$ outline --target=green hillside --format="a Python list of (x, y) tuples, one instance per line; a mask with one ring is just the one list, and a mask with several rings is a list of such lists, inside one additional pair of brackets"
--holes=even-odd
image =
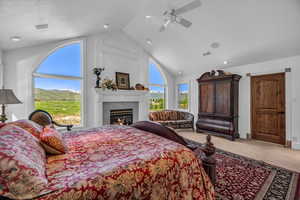
[(80, 125), (81, 120), (80, 115), (81, 106), (80, 101), (80, 94), (78, 93), (66, 90), (53, 90), (35, 89), (35, 108), (45, 110), (51, 114), (56, 122), (58, 122), (62, 124), (67, 124)]
[(79, 101), (80, 99), (80, 94), (78, 93), (66, 90), (48, 90), (37, 88), (35, 90), (35, 101), (54, 101), (52, 100), (59, 101)]

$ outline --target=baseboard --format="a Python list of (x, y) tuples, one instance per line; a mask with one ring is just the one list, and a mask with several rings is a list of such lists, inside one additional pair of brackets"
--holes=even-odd
[(287, 148), (292, 148), (292, 141), (288, 140), (287, 139), (285, 146)]
[(300, 150), (300, 143), (293, 143), (292, 145), (292, 149), (299, 150)]

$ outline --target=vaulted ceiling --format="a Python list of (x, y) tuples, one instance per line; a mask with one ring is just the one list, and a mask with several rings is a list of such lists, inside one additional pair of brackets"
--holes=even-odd
[[(13, 49), (26, 46), (30, 46), (47, 42), (60, 40), (93, 34), (104, 31), (103, 25), (107, 23), (111, 24), (110, 30), (119, 30), (124, 28), (135, 16), (137, 12), (142, 6), (142, 0), (130, 0), (130, 2), (122, 0), (36, 0), (0, 0), (0, 45), (5, 50)], [(49, 28), (46, 30), (36, 30), (34, 26), (38, 24), (49, 24)], [(13, 36), (18, 36), (22, 37), (22, 41), (16, 43), (9, 40)]]
[[(175, 8), (191, 0), (132, 0), (128, 1), (120, 0), (75, 0), (0, 0), (0, 46), (6, 50), (53, 41), (92, 34), (104, 31), (103, 24), (107, 23), (111, 24), (110, 30), (122, 30), (139, 43), (156, 58), (175, 74), (179, 72), (192, 73), (200, 68), (204, 69), (219, 66), (224, 67), (223, 61), (228, 60), (228, 66), (234, 66), (252, 63), (300, 54), (300, 0), (201, 0), (202, 7), (182, 15), (193, 22), (192, 28), (187, 29), (176, 24), (172, 24), (165, 32), (160, 33), (158, 30), (163, 21), (162, 13), (169, 8)], [(45, 31), (36, 31), (34, 25), (48, 22), (50, 28)], [(10, 37), (15, 35), (23, 37), (22, 41), (17, 43), (10, 42)], [(220, 43), (220, 47), (215, 49), (210, 46), (214, 42)], [(145, 43), (148, 38), (152, 40), (152, 46)], [(201, 56), (208, 51), (212, 52), (210, 56)], [(145, 15), (152, 15), (151, 19), (146, 19)]]

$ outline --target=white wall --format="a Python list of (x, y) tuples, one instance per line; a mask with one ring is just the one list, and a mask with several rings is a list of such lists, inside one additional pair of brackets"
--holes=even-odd
[[(83, 39), (84, 55), (84, 77), (85, 93), (83, 94), (86, 103), (84, 108), (85, 116), (85, 125), (88, 127), (97, 126), (95, 119), (96, 114), (95, 106), (96, 94), (94, 89), (96, 78), (92, 71), (95, 66), (100, 67), (105, 66), (105, 70), (102, 75), (102, 79), (106, 77), (111, 79), (115, 79), (115, 71), (130, 73), (131, 86), (135, 86), (136, 83), (148, 84), (148, 67), (149, 55), (138, 45), (122, 32), (109, 32), (107, 33), (99, 34), (77, 39), (52, 43), (4, 52), (3, 57), (5, 68), (5, 74), (4, 79), (6, 87), (14, 90), (18, 98), (24, 103), (21, 105), (11, 105), (8, 109), (9, 117), (13, 119), (18, 119), (25, 118), (34, 110), (33, 103), (32, 73), (47, 55), (56, 48), (70, 42)], [(173, 80), (167, 71), (162, 66), (162, 70), (168, 78)], [(173, 96), (173, 87), (171, 87), (170, 92)], [(174, 100), (171, 96), (170, 100)]]
[[(283, 72), (285, 68), (291, 68), (292, 72), (286, 73), (286, 128), (287, 140), (292, 140), (292, 145), (294, 149), (300, 149), (300, 123), (298, 122), (300, 118), (300, 80), (298, 76), (300, 73), (300, 56), (286, 58), (260, 63), (228, 68), (224, 69), (226, 71), (242, 75), (242, 79), (240, 80), (239, 99), (239, 131), (242, 138), (246, 138), (247, 133), (251, 133), (250, 118), (250, 78), (246, 76), (247, 73), (258, 74), (265, 74)], [(179, 77), (176, 80), (177, 83), (191, 81), (191, 91), (192, 111), (197, 117), (198, 107), (198, 86), (196, 81), (204, 71), (200, 70), (189, 76)]]
[(3, 75), (4, 71), (3, 71), (2, 56), (3, 56), (2, 53), (1, 46), (0, 49), (0, 87), (2, 87), (3, 83)]

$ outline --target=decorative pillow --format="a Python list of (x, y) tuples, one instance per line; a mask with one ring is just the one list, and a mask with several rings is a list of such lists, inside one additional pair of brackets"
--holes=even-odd
[(39, 144), (39, 140), (25, 130), (10, 124), (0, 129), (0, 195), (13, 199), (31, 199), (42, 194), (48, 183), (45, 173), (46, 156), (44, 150)]
[(67, 152), (67, 148), (65, 144), (62, 136), (61, 133), (54, 129), (49, 127), (45, 127), (43, 131), (40, 136), (40, 140), (42, 145), (47, 153), (56, 155), (61, 154), (63, 154)]
[(41, 126), (38, 124), (30, 120), (23, 119), (25, 120), (20, 120), (8, 123), (8, 124), (12, 124), (21, 128), (27, 131), (39, 139), (40, 138), (40, 134), (41, 134), (43, 130), (42, 126)]

